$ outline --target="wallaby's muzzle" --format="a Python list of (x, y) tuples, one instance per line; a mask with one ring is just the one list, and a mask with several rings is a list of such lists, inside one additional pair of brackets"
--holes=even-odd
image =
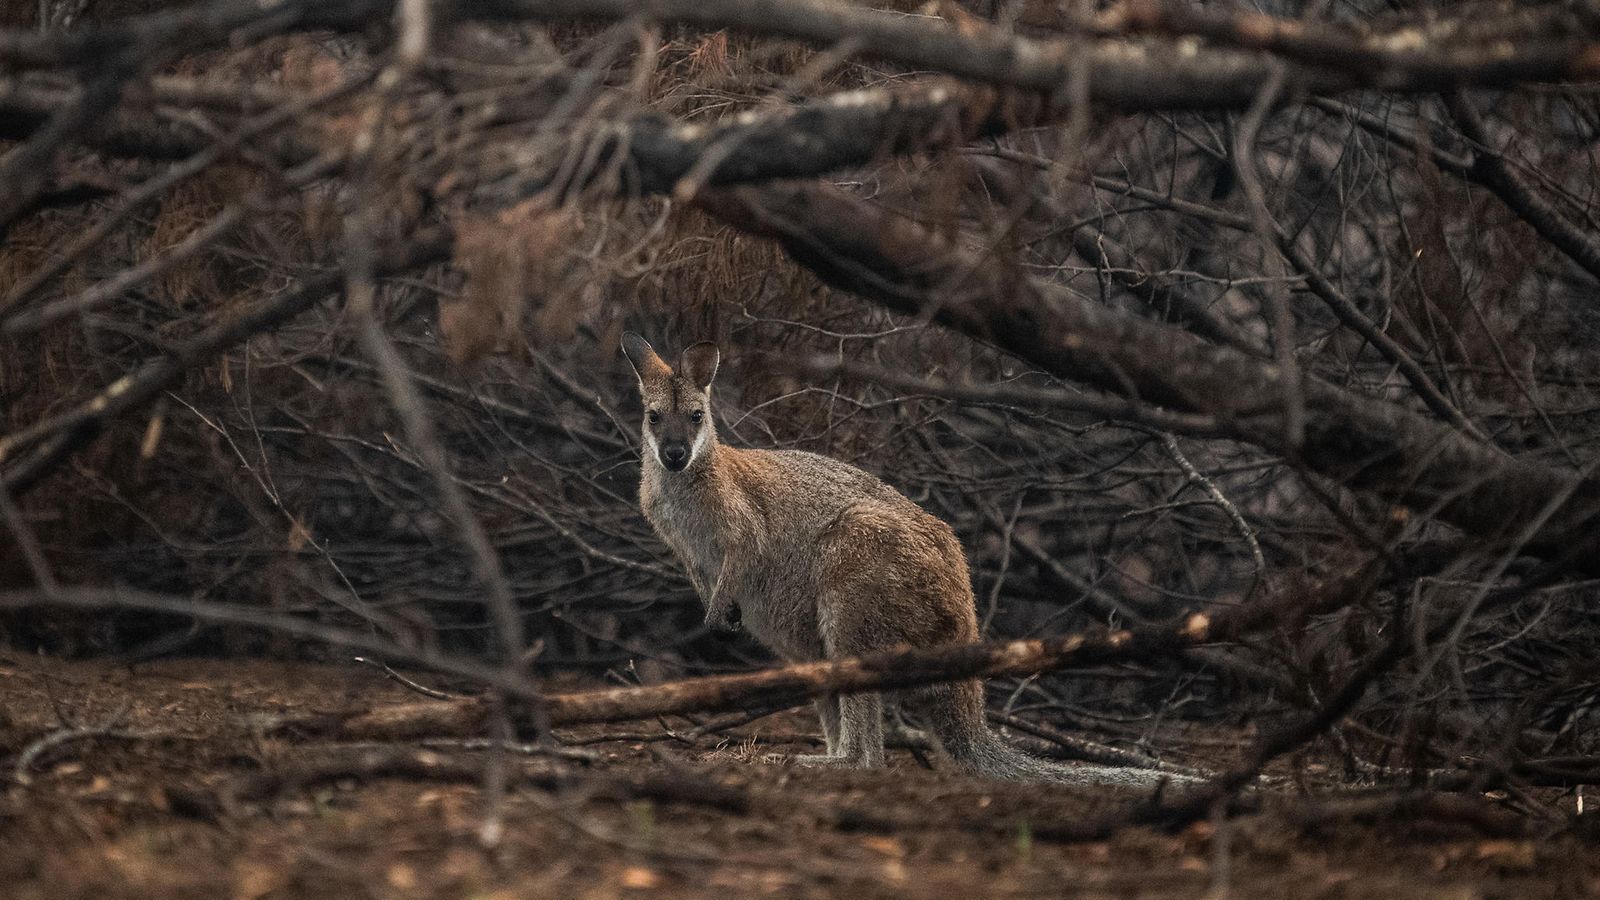
[(689, 449), (686, 443), (674, 441), (663, 443), (660, 449), (660, 456), (662, 464), (670, 471), (680, 471), (685, 468), (689, 460)]

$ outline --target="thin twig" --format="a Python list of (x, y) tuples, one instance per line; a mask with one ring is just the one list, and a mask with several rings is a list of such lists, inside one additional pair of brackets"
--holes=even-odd
[(1264, 268), (1268, 276), (1263, 289), (1274, 360), (1277, 365), (1276, 375), (1283, 405), (1285, 447), (1296, 453), (1304, 441), (1306, 414), (1300, 368), (1295, 356), (1295, 322), (1282, 279), (1287, 274), (1276, 249), (1277, 242), (1265, 193), (1261, 184), (1255, 157), (1256, 142), (1267, 114), (1277, 103), (1286, 83), (1286, 69), (1276, 64), (1255, 100), (1238, 122), (1233, 148), (1236, 174), (1250, 204), (1254, 226), (1263, 246)]
[(1189, 483), (1203, 488), (1212, 499), (1213, 503), (1224, 512), (1249, 549), (1253, 564), (1253, 575), (1250, 589), (1244, 594), (1247, 600), (1254, 595), (1266, 574), (1267, 564), (1255, 531), (1237, 507), (1217, 486), (1213, 481), (1200, 472), (1183, 453), (1175, 438), (1169, 434), (1161, 433), (1159, 437), (1168, 453), (1186, 475)]
[(379, 669), (387, 675), (390, 679), (415, 692), (433, 699), (446, 700), (461, 699), (458, 695), (428, 687), (414, 681), (402, 675), (380, 660), (361, 656), (355, 656), (352, 661)]
[(32, 742), (19, 754), (13, 770), (13, 778), (17, 783), (25, 786), (32, 783), (31, 773), (45, 754), (67, 743), (95, 739), (144, 740), (159, 736), (159, 732), (147, 730), (126, 730), (121, 727), (131, 708), (131, 702), (99, 723), (80, 726), (69, 725), (58, 729)]

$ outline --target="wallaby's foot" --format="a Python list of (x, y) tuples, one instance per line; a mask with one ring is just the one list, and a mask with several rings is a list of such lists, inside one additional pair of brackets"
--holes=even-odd
[(882, 763), (874, 764), (866, 760), (843, 755), (825, 754), (797, 754), (790, 758), (795, 765), (820, 767), (865, 768), (882, 768)]

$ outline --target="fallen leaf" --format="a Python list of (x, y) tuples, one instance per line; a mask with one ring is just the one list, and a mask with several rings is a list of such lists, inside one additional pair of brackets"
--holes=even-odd
[(622, 872), (621, 882), (624, 887), (635, 889), (650, 889), (658, 886), (660, 879), (659, 874), (654, 870), (643, 867), (629, 867)]
[(892, 859), (885, 862), (883, 867), (884, 875), (889, 881), (898, 883), (906, 881), (908, 877), (908, 872), (905, 863), (899, 859)]
[(280, 886), (283, 880), (283, 871), (275, 867), (259, 863), (245, 863), (235, 867), (234, 888), (234, 897), (238, 900), (255, 900), (272, 892)]
[(1480, 843), (1476, 848), (1475, 854), (1477, 859), (1505, 871), (1531, 871), (1536, 865), (1536, 850), (1531, 841), (1493, 840)]
[(904, 856), (906, 851), (901, 841), (891, 837), (869, 837), (862, 840), (863, 845), (883, 855), (893, 858), (900, 858)]
[(1198, 853), (1203, 851), (1209, 846), (1215, 835), (1216, 829), (1215, 825), (1208, 821), (1201, 820), (1193, 823), (1180, 834), (1179, 838), (1185, 849), (1192, 853)]
[(386, 880), (391, 887), (400, 890), (413, 890), (417, 885), (417, 878), (415, 870), (406, 863), (396, 863), (388, 868), (386, 875)]

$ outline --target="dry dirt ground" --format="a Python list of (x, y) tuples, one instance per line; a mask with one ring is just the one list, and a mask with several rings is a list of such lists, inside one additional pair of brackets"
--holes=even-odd
[[(479, 754), (454, 750), (419, 756), (414, 744), (376, 777), (354, 777), (317, 761), (350, 759), (349, 749), (262, 736), (266, 718), (417, 698), (372, 669), (247, 661), (171, 661), (128, 666), (55, 662), (0, 652), (0, 896), (11, 898), (212, 898), (371, 897), (554, 898), (671, 897), (1182, 897), (1519, 898), (1600, 896), (1600, 831), (1587, 816), (1508, 838), (1447, 821), (1309, 820), (1285, 806), (1217, 826), (1205, 821), (1177, 833), (1125, 827), (1106, 841), (1052, 841), (1049, 823), (1077, 820), (1130, 798), (1108, 790), (997, 784), (927, 771), (905, 753), (880, 773), (804, 769), (760, 760), (768, 753), (796, 751), (807, 717), (786, 713), (689, 744), (663, 735), (684, 721), (642, 723), (567, 733), (592, 759), (516, 758), (516, 780), (503, 799), (504, 838), (490, 851), (478, 840), (484, 805)], [(116, 734), (69, 739), (62, 723), (95, 729), (110, 722)]]

